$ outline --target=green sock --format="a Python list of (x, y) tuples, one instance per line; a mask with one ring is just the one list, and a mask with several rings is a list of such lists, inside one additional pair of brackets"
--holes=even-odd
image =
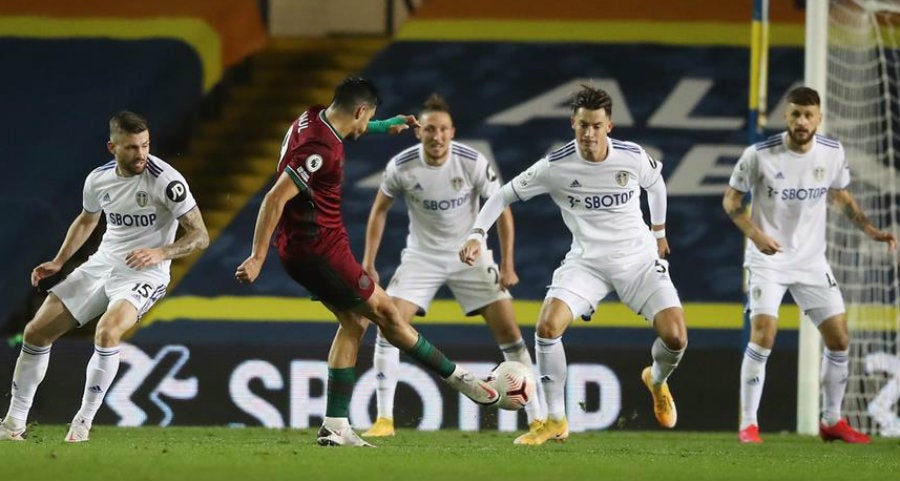
[(326, 417), (349, 418), (349, 407), (356, 378), (354, 367), (348, 368), (328, 368), (328, 375)]
[(452, 362), (439, 350), (420, 334), (416, 344), (405, 353), (413, 358), (427, 368), (438, 373), (443, 378), (449, 377), (456, 370), (456, 365)]

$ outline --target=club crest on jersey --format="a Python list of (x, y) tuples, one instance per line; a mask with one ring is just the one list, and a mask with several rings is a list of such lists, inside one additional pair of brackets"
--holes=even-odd
[(825, 169), (821, 167), (818, 167), (813, 170), (814, 177), (816, 181), (821, 181), (824, 179), (825, 175)]
[(311, 154), (313, 155), (308, 156), (305, 162), (305, 166), (307, 171), (311, 173), (315, 172), (320, 169), (323, 164), (323, 159), (320, 155), (316, 154)]
[(754, 287), (752, 290), (752, 295), (754, 299), (759, 299), (761, 296), (761, 288), (759, 287)]
[(624, 187), (627, 185), (629, 176), (628, 172), (624, 171), (618, 171), (615, 175), (615, 180), (618, 185), (622, 187)]
[(459, 191), (463, 188), (464, 180), (460, 177), (455, 177), (451, 179), (451, 185), (454, 190)]
[(146, 207), (149, 201), (149, 194), (144, 191), (140, 191), (135, 194), (135, 200), (139, 207)]

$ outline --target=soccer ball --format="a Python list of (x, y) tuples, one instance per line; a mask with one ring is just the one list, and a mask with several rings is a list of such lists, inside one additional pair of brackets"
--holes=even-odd
[(515, 361), (506, 361), (499, 364), (488, 376), (487, 381), (500, 393), (499, 408), (507, 410), (517, 410), (522, 408), (536, 397), (536, 385), (534, 375), (531, 367)]

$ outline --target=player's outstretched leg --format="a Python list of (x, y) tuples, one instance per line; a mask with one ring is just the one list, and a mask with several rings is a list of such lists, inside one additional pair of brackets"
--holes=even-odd
[(490, 384), (450, 361), (446, 356), (404, 320), (393, 303), (381, 287), (376, 285), (372, 295), (358, 312), (376, 323), (387, 340), (428, 369), (442, 377), (450, 386), (480, 405), (494, 405), (500, 400), (500, 394)]

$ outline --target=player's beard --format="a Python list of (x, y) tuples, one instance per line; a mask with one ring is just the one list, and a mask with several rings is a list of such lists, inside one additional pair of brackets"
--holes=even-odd
[(793, 143), (799, 146), (805, 146), (815, 138), (816, 129), (810, 130), (803, 132), (804, 138), (798, 137), (796, 129), (788, 129), (788, 134)]
[(137, 160), (129, 162), (125, 164), (125, 170), (133, 175), (139, 175), (143, 173), (146, 168), (148, 160), (144, 159), (142, 160)]

